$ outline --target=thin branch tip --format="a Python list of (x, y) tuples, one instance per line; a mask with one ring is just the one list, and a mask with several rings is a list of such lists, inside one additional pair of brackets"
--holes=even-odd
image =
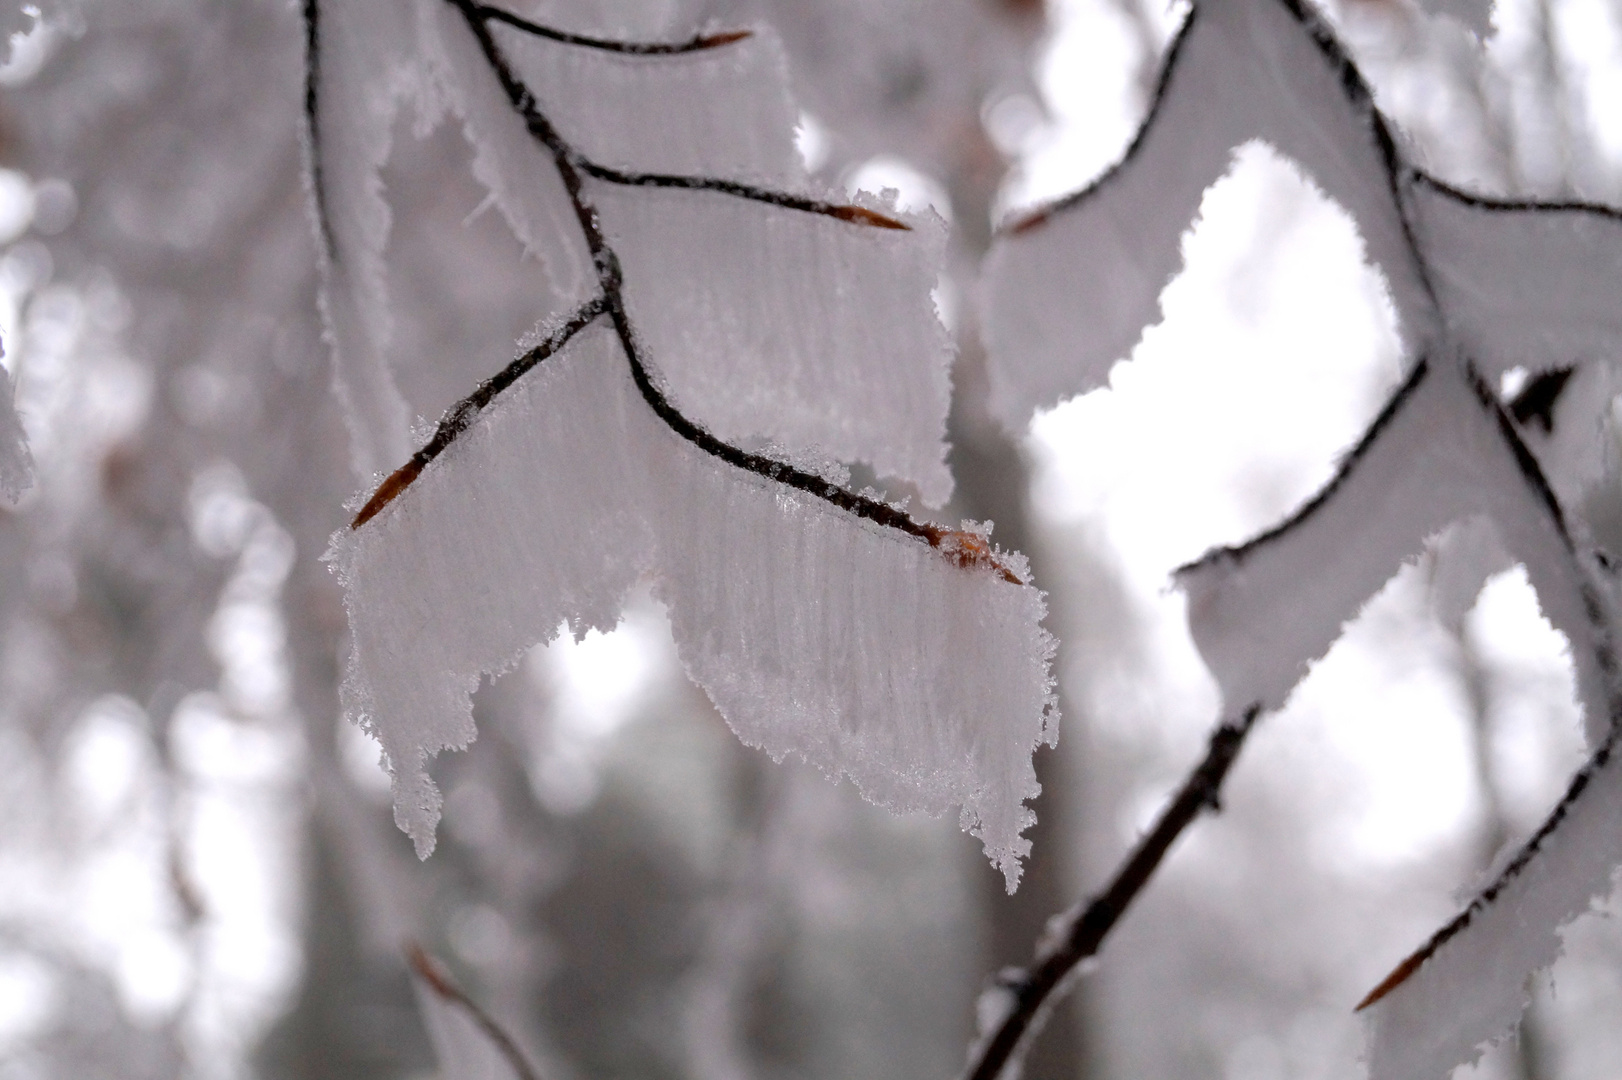
[(350, 530), (357, 530), (373, 518), (385, 508), (408, 487), (421, 474), (422, 466), (414, 458), (385, 479), (352, 521)]

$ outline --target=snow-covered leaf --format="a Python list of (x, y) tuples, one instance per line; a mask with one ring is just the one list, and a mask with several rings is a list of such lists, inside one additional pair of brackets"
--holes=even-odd
[(1390, 140), (1361, 82), (1348, 74), (1348, 62), (1327, 47), (1327, 32), (1312, 14), (1291, 0), (1207, 0), (1195, 6), (1171, 47), (1149, 116), (1119, 163), (1084, 189), (1015, 222), (995, 243), (984, 270), (985, 320), (995, 411), (1008, 429), (1022, 432), (1033, 412), (1103, 384), (1114, 361), (1125, 357), (1158, 313), (1159, 294), (1181, 263), (1180, 239), (1193, 222), (1204, 191), (1227, 171), (1234, 150), (1258, 138), (1300, 165), (1322, 191), (1356, 219), (1369, 255), (1384, 273), (1399, 315), (1400, 330), (1409, 344), (1428, 338), (1433, 315), (1394, 200), (1386, 160)]
[[(1450, 188), (1409, 163), (1349, 57), (1317, 17), (1296, 0), (1199, 0), (1170, 53), (1150, 115), (1123, 162), (1090, 188), (1024, 220), (1000, 242), (987, 268), (987, 316), (999, 410), (1009, 427), (1022, 428), (1033, 410), (1099, 385), (1154, 315), (1155, 299), (1175, 265), (1177, 238), (1232, 146), (1258, 136), (1288, 155), (1354, 217), (1387, 281), (1402, 327), (1409, 376), (1325, 488), (1285, 522), (1242, 545), (1217, 551), (1180, 571), (1192, 633), (1231, 710), (1255, 702), (1276, 708), (1364, 604), (1401, 565), (1435, 542), (1448, 574), (1435, 595), (1439, 616), (1455, 622), (1489, 569), (1506, 557), (1524, 564), (1545, 615), (1569, 640), (1594, 757), (1547, 823), (1462, 914), (1368, 998), (1375, 1014), (1372, 1066), (1376, 1078), (1442, 1076), (1512, 1024), (1524, 1002), (1526, 977), (1559, 956), (1558, 930), (1605, 890), (1622, 855), (1622, 784), (1609, 760), (1622, 708), (1614, 639), (1614, 598), (1584, 523), (1572, 514), (1607, 458), (1601, 432), (1617, 382), (1607, 362), (1622, 329), (1615, 297), (1622, 282), (1622, 215), (1600, 206), (1493, 201)], [(1514, 367), (1526, 385), (1506, 406), (1496, 389)]]
[(398, 499), (364, 528), (339, 535), (335, 552), (354, 628), (346, 708), (379, 737), (394, 771), (397, 820), (427, 854), (441, 800), (426, 771), (429, 756), (474, 738), (469, 698), (482, 673), (505, 670), (566, 620), (575, 634), (612, 628), (631, 584), (648, 574), (670, 612), (681, 660), (744, 741), (780, 758), (789, 752), (854, 781), (867, 797), (892, 809), (941, 813), (955, 805), (1011, 882), (1028, 844), (1018, 835), (1033, 819), (1021, 803), (1037, 793), (1030, 755), (1039, 741), (1053, 739), (1047, 672), (1051, 642), (1038, 625), (1044, 610), (1040, 594), (989, 569), (962, 569), (921, 541), (714, 458), (674, 433), (649, 409), (632, 381), (616, 335), (600, 323), (586, 329), (497, 403)]
[[(778, 47), (761, 29), (647, 47), (572, 38), (465, 1), (436, 2), (419, 23), (443, 105), (463, 118), (483, 181), (526, 246), (558, 219), (550, 186), (533, 205), (522, 193), (532, 166), (562, 193), (577, 247), (589, 252), (589, 284), (571, 283), (581, 306), (536, 336), (536, 344), (447, 413), (432, 440), (385, 482), (332, 549), (354, 630), (345, 707), (381, 741), (394, 775), (397, 822), (430, 852), (441, 799), (426, 770), (431, 756), (474, 738), (469, 696), (482, 675), (503, 671), (565, 621), (574, 633), (613, 627), (630, 586), (647, 577), (670, 612), (681, 660), (742, 738), (778, 758), (793, 752), (897, 811), (955, 809), (1014, 887), (1036, 792), (1031, 753), (1056, 735), (1043, 602), (1019, 557), (995, 552), (984, 532), (918, 523), (877, 495), (846, 491), (844, 461), (863, 461), (938, 504), (951, 492), (943, 455), (950, 349), (930, 302), (945, 242), (942, 222), (877, 203), (841, 206), (808, 189), (794, 152)], [(748, 102), (740, 127), (715, 124), (711, 107)], [(496, 87), (517, 123), (498, 121), (488, 87)], [(622, 138), (620, 112), (647, 107)], [(559, 48), (576, 54), (559, 77)]]

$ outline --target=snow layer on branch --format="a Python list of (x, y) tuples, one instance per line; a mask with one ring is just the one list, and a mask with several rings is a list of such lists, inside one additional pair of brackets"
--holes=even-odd
[(644, 188), (605, 189), (597, 197), (603, 221), (625, 269), (625, 293), (633, 321), (678, 408), (721, 438), (736, 443), (770, 439), (792, 447), (814, 448), (841, 461), (866, 461), (880, 474), (915, 482), (925, 502), (938, 507), (951, 494), (952, 478), (944, 460), (951, 350), (930, 298), (943, 257), (946, 227), (935, 214), (901, 215), (891, 206), (876, 207), (909, 223), (911, 230), (881, 229), (713, 193)]
[(407, 408), (384, 358), (391, 333), (383, 258), (392, 216), (383, 195), (379, 171), (389, 155), (395, 120), (402, 100), (421, 90), (413, 8), (393, 0), (327, 0), (319, 8), (318, 109), (313, 137), (315, 200), (324, 213), (330, 248), (325, 266), (322, 306), (334, 358), (334, 383), (350, 428), (354, 469), (365, 478), (395, 467), (409, 453)]
[(1432, 278), (1450, 333), (1490, 379), (1517, 365), (1534, 373), (1582, 361), (1615, 357), (1622, 328), (1622, 212), (1577, 206), (1529, 210), (1522, 204), (1475, 200), (1421, 181), (1410, 189), (1416, 236), (1432, 270)]
[(1520, 1017), (1528, 1001), (1527, 975), (1554, 964), (1563, 949), (1558, 931), (1611, 891), (1616, 867), (1622, 860), (1622, 762), (1614, 752), (1614, 734), (1574, 781), (1566, 801), (1556, 813), (1558, 827), (1536, 842), (1535, 856), (1504, 882), (1489, 902), (1471, 909), (1466, 926), (1446, 941), (1409, 979), (1372, 1007), (1369, 1060), (1371, 1080), (1442, 1080), (1461, 1062), (1474, 1061), (1490, 1039), (1503, 1036)]
[(670, 611), (683, 664), (745, 741), (777, 757), (793, 752), (832, 774), (849, 776), (868, 799), (895, 810), (940, 813), (954, 806), (1012, 886), (1029, 843), (1019, 835), (1034, 818), (1023, 803), (1038, 792), (1030, 757), (1037, 743), (1055, 736), (1049, 669), (1052, 641), (1039, 625), (1045, 607), (1036, 589), (1006, 582), (992, 570), (961, 570), (926, 544), (709, 457), (665, 428), (638, 394), (615, 338), (601, 325), (589, 328), (502, 398), (373, 522), (335, 538), (333, 555), (346, 588), (354, 641), (345, 688), (346, 709), (381, 740), (394, 776), (397, 820), (425, 855), (432, 847), (441, 798), (426, 771), (430, 756), (474, 738), (469, 696), (482, 674), (504, 670), (566, 620), (575, 634), (614, 626), (623, 596), (639, 576), (649, 575)]
[(572, 206), (548, 150), (531, 136), (522, 117), (516, 112), (461, 14), (445, 0), (416, 0), (422, 7), (423, 42), (441, 103), (462, 120), (464, 134), (474, 149), (473, 173), (487, 191), (527, 253), (542, 263), (557, 294), (572, 300), (583, 300), (588, 286), (595, 283), (590, 258), (580, 234)]
[(1420, 555), (1427, 540), (1455, 522), (1479, 516), (1489, 519), (1507, 554), (1525, 565), (1546, 617), (1570, 640), (1591, 740), (1598, 743), (1610, 722), (1611, 674), (1601, 665), (1609, 647), (1608, 613), (1600, 607), (1600, 595), (1579, 570), (1569, 537), (1531, 460), (1519, 460), (1502, 433), (1507, 419), (1455, 365), (1421, 365), (1397, 394), (1329, 486), (1286, 523), (1240, 547), (1216, 551), (1178, 572), (1178, 582), (1189, 595), (1189, 622), (1197, 647), (1221, 686), (1226, 710), (1279, 707), (1312, 661), (1322, 657), (1357, 611), (1405, 562)]
[(492, 26), (497, 41), (565, 139), (594, 163), (627, 171), (706, 176), (797, 188), (804, 184), (803, 164), (793, 141), (798, 112), (791, 97), (785, 60), (777, 37), (764, 27), (753, 28), (747, 37), (723, 46), (680, 54), (647, 56), (625, 55), (561, 44), (500, 24)]
[(1039, 212), (999, 238), (988, 258), (983, 293), (995, 412), (1009, 430), (1023, 430), (1033, 411), (1103, 385), (1112, 364), (1129, 353), (1145, 326), (1156, 320), (1160, 293), (1180, 264), (1180, 243), (1207, 187), (1224, 173), (1237, 146), (1260, 139), (1300, 165), (1322, 191), (1355, 217), (1371, 258), (1386, 276), (1406, 342), (1426, 340), (1434, 318), (1393, 202), (1371, 105), (1348, 94), (1341, 71), (1303, 25), (1302, 19), (1284, 0), (1201, 0), (1169, 52), (1160, 89), (1143, 128), (1121, 162), (1083, 191)]

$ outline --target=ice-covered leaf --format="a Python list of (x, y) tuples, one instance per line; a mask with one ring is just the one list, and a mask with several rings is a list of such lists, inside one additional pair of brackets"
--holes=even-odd
[(1613, 728), (1540, 830), (1507, 864), (1492, 885), (1370, 994), (1371, 1028), (1369, 1059), (1371, 1080), (1406, 1080), (1411, 1077), (1446, 1077), (1458, 1063), (1476, 1060), (1490, 1040), (1503, 1037), (1520, 1017), (1529, 999), (1527, 975), (1552, 965), (1564, 950), (1559, 930), (1589, 910), (1594, 902), (1612, 892), (1616, 868), (1622, 861), (1622, 762), (1615, 753), (1619, 729)]
[[(951, 493), (952, 479), (944, 461), (949, 344), (930, 299), (944, 255), (945, 225), (932, 213), (905, 216), (908, 229), (856, 228), (841, 220), (702, 191), (620, 188), (605, 191), (599, 201), (604, 222), (624, 265), (629, 311), (678, 407), (715, 434), (733, 443), (768, 438), (795, 447), (816, 447), (837, 460), (868, 462), (878, 475), (911, 479), (928, 505), (940, 506)], [(892, 207), (879, 211), (903, 221)]]
[(1516, 366), (1535, 372), (1616, 355), (1622, 326), (1622, 213), (1600, 206), (1497, 200), (1474, 196), (1420, 174), (1409, 191), (1417, 246), (1424, 255), (1450, 335), (1491, 379)]
[(1016, 221), (996, 242), (984, 268), (984, 301), (994, 409), (1009, 430), (1022, 431), (1033, 411), (1102, 385), (1112, 364), (1129, 353), (1145, 326), (1156, 320), (1160, 293), (1181, 263), (1180, 240), (1194, 219), (1204, 191), (1226, 172), (1235, 149), (1258, 138), (1298, 164), (1321, 190), (1356, 219), (1370, 257), (1384, 273), (1408, 344), (1428, 338), (1434, 317), (1394, 199), (1387, 163), (1391, 140), (1364, 87), (1314, 14), (1293, 0), (1206, 0), (1195, 5), (1169, 51), (1150, 113), (1120, 162), (1083, 190)]
[(776, 36), (766, 27), (751, 28), (719, 46), (652, 56), (580, 48), (504, 24), (495, 25), (496, 39), (563, 137), (589, 159), (602, 166), (638, 172), (708, 176), (790, 188), (804, 185), (804, 169), (793, 138), (798, 113), (789, 90), (785, 61)]
[[(426, 769), (433, 754), (473, 739), (469, 696), (482, 675), (501, 671), (565, 622), (576, 633), (613, 626), (632, 583), (647, 577), (669, 609), (682, 662), (743, 739), (778, 758), (793, 752), (895, 810), (959, 811), (1013, 888), (1037, 789), (1030, 756), (1056, 734), (1043, 603), (1019, 556), (995, 551), (986, 531), (921, 523), (876, 495), (846, 491), (841, 460), (862, 460), (940, 503), (951, 491), (943, 459), (949, 348), (930, 301), (945, 241), (941, 221), (876, 204), (839, 205), (808, 191), (792, 156), (777, 49), (758, 32), (705, 34), (670, 44), (635, 45), (564, 34), (465, 0), (447, 0), (423, 37), (439, 68), (473, 68), (438, 78), (447, 105), (480, 118), (474, 144), (523, 138), (531, 148), (478, 147), (493, 195), (515, 201), (529, 177), (500, 171), (528, 160), (557, 182), (591, 271), (578, 307), (446, 414), (429, 442), (382, 484), (333, 549), (354, 631), (345, 707), (382, 742), (394, 777), (397, 820), (428, 853), (441, 801)], [(470, 106), (479, 80), (498, 89), (518, 123), (501, 125)], [(741, 131), (717, 124), (705, 110), (741, 95), (757, 104)], [(623, 110), (646, 108), (631, 139), (604, 133)], [(567, 79), (552, 71), (558, 46), (580, 53)]]
[(462, 748), (474, 737), (469, 698), (482, 673), (504, 670), (566, 620), (575, 633), (614, 627), (625, 593), (647, 574), (670, 611), (682, 662), (743, 739), (779, 758), (790, 752), (855, 782), (869, 799), (895, 809), (940, 813), (955, 805), (1011, 882), (1028, 843), (1018, 836), (1032, 818), (1022, 801), (1037, 793), (1030, 757), (1038, 742), (1052, 737), (1042, 596), (988, 568), (961, 568), (924, 542), (712, 457), (671, 431), (642, 399), (612, 329), (600, 323), (587, 328), (498, 402), (375, 520), (338, 538), (334, 556), (346, 588), (354, 639), (346, 688), (348, 710), (379, 737), (395, 774), (397, 819), (427, 854), (441, 800), (426, 772), (429, 757), (446, 747)]
[(333, 355), (335, 387), (349, 424), (356, 473), (367, 478), (388, 470), (409, 451), (407, 409), (385, 360), (391, 332), (382, 256), (392, 222), (379, 173), (389, 154), (395, 120), (402, 101), (424, 89), (411, 6), (387, 0), (346, 0), (341, 4), (312, 0), (305, 6), (310, 48), (307, 95), (312, 191), (325, 255), (322, 306)]
[(1571, 641), (1591, 737), (1602, 738), (1608, 727), (1615, 674), (1610, 668), (1609, 620), (1600, 592), (1584, 572), (1562, 514), (1529, 454), (1504, 434), (1511, 421), (1485, 386), (1455, 365), (1421, 362), (1352, 452), (1331, 484), (1286, 522), (1241, 546), (1217, 550), (1178, 572), (1178, 583), (1189, 595), (1189, 624), (1198, 647), (1218, 680), (1228, 709), (1254, 702), (1277, 709), (1313, 661), (1323, 655), (1362, 606), (1404, 562), (1420, 556), (1426, 541), (1451, 525), (1481, 518), (1491, 523), (1493, 537), (1514, 560), (1524, 563), (1547, 618)]
[(1314, 14), (1294, 0), (1199, 0), (1170, 53), (1149, 117), (1123, 162), (1092, 187), (1028, 218), (1000, 242), (987, 269), (987, 321), (1003, 420), (1021, 428), (1033, 409), (1097, 386), (1154, 314), (1154, 300), (1174, 266), (1177, 237), (1232, 144), (1259, 136), (1291, 157), (1357, 220), (1369, 254), (1385, 273), (1402, 327), (1410, 375), (1325, 488), (1292, 517), (1243, 545), (1217, 551), (1180, 571), (1193, 635), (1231, 710), (1255, 702), (1276, 708), (1367, 599), (1403, 564), (1434, 543), (1441, 570), (1434, 599), (1443, 621), (1456, 621), (1487, 569), (1505, 558), (1524, 563), (1544, 613), (1569, 642), (1594, 759), (1546, 825), (1453, 924), (1400, 968), (1376, 993), (1375, 1075), (1439, 1078), (1512, 1023), (1525, 999), (1525, 979), (1559, 955), (1557, 930), (1606, 889), (1622, 853), (1616, 822), (1622, 797), (1609, 757), (1621, 714), (1613, 599), (1584, 523), (1572, 514), (1607, 460), (1602, 428), (1617, 385), (1610, 358), (1622, 327), (1615, 298), (1622, 278), (1622, 215), (1601, 206), (1484, 200), (1441, 184), (1407, 161), (1348, 55)]

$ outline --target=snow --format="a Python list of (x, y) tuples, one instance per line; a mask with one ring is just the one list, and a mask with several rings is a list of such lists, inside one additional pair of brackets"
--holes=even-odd
[(426, 62), (442, 104), (462, 121), (464, 135), (475, 152), (472, 170), (529, 256), (541, 261), (556, 293), (582, 301), (593, 280), (591, 263), (570, 203), (548, 151), (529, 136), (523, 118), (514, 110), (458, 10), (442, 0), (418, 0), (424, 7), (422, 36)]
[(596, 195), (605, 228), (625, 268), (625, 294), (633, 321), (677, 408), (734, 445), (771, 439), (792, 447), (815, 448), (840, 461), (867, 461), (878, 474), (913, 481), (928, 505), (939, 506), (950, 495), (953, 481), (944, 461), (951, 349), (930, 298), (943, 259), (946, 225), (932, 213), (905, 215), (881, 203), (872, 208), (908, 223), (910, 230), (874, 228), (715, 193), (643, 188), (610, 188)]
[(1474, 199), (1431, 182), (1414, 184), (1410, 197), (1420, 249), (1426, 260), (1450, 334), (1490, 379), (1517, 365), (1535, 373), (1579, 361), (1609, 357), (1622, 333), (1622, 307), (1616, 300), (1622, 289), (1622, 212), (1573, 204), (1562, 208), (1525, 212), (1522, 204)]
[(0, 370), (0, 493), (8, 502), (15, 504), (21, 496), (33, 484), (33, 465), (25, 431), (15, 406), (14, 389), (9, 373)]
[(798, 188), (804, 185), (803, 165), (793, 139), (799, 116), (790, 94), (785, 57), (776, 36), (766, 27), (749, 27), (749, 36), (725, 45), (692, 52), (649, 56), (623, 55), (553, 42), (502, 24), (491, 25), (497, 42), (565, 139), (596, 164), (633, 172), (712, 176), (777, 187)]
[(1378, 144), (1372, 107), (1349, 100), (1339, 72), (1281, 0), (1209, 0), (1196, 8), (1171, 48), (1156, 102), (1122, 161), (1087, 188), (1027, 217), (999, 238), (986, 262), (983, 285), (987, 344), (992, 362), (993, 409), (1009, 431), (1023, 431), (1033, 411), (1102, 385), (1112, 364), (1129, 353), (1145, 326), (1157, 320), (1159, 294), (1181, 263), (1180, 245), (1207, 187), (1227, 170), (1233, 150), (1258, 138), (1298, 164), (1321, 190), (1356, 218), (1370, 258), (1384, 273), (1407, 346), (1430, 337), (1434, 321), (1414, 257), (1404, 237)]
[(600, 324), (589, 328), (502, 399), (372, 523), (336, 537), (332, 556), (346, 587), (354, 641), (345, 688), (346, 709), (379, 738), (393, 771), (397, 820), (425, 855), (431, 850), (441, 797), (427, 773), (428, 759), (441, 749), (463, 747), (474, 737), (469, 695), (483, 673), (502, 672), (566, 621), (575, 634), (614, 627), (626, 591), (645, 574), (670, 612), (681, 662), (745, 742), (779, 758), (791, 753), (854, 782), (868, 799), (897, 811), (943, 812), (954, 806), (1012, 885), (1029, 844), (1018, 835), (1034, 819), (1022, 802), (1038, 792), (1030, 759), (1037, 743), (1055, 738), (1042, 595), (986, 569), (960, 570), (926, 544), (709, 457), (668, 430), (639, 397), (614, 334)]
[(1229, 711), (1257, 703), (1277, 709), (1312, 661), (1322, 656), (1369, 596), (1448, 525), (1480, 515), (1490, 519), (1507, 553), (1525, 564), (1548, 619), (1571, 640), (1591, 738), (1598, 740), (1608, 727), (1614, 680), (1602, 661), (1610, 646), (1607, 612), (1588, 610), (1600, 594), (1579, 569), (1569, 539), (1542, 494), (1531, 485), (1502, 434), (1496, 408), (1484, 403), (1456, 365), (1418, 368), (1347, 461), (1340, 475), (1287, 523), (1238, 548), (1221, 549), (1178, 571), (1178, 583), (1189, 595), (1189, 624), (1197, 645), (1221, 687)]
[(1614, 733), (1573, 782), (1573, 794), (1581, 787), (1581, 799), (1568, 795), (1564, 820), (1537, 845), (1535, 858), (1521, 871), (1510, 876), (1490, 903), (1470, 907), (1468, 924), (1434, 953), (1409, 979), (1373, 1007), (1369, 1056), (1371, 1080), (1399, 1080), (1448, 1076), (1456, 1064), (1475, 1060), (1488, 1042), (1502, 1036), (1520, 1016), (1529, 997), (1526, 975), (1552, 965), (1563, 951), (1559, 929), (1589, 910), (1591, 902), (1611, 892), (1615, 869), (1622, 857), (1622, 763), (1614, 754)]

